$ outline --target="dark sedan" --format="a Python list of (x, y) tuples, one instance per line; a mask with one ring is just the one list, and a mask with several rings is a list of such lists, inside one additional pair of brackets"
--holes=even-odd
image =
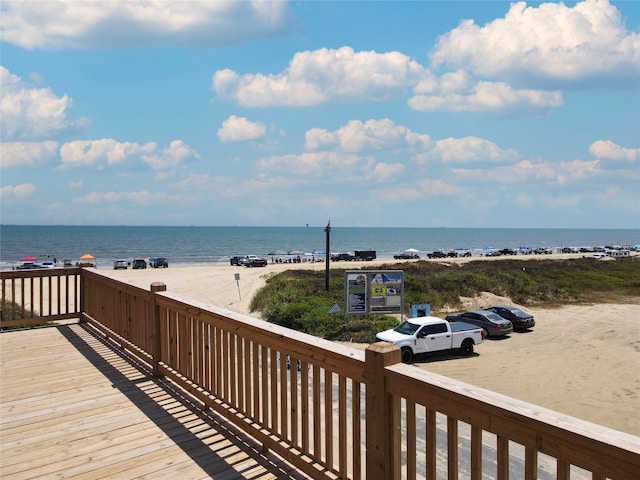
[(503, 318), (512, 322), (514, 330), (524, 330), (529, 329), (535, 326), (535, 321), (533, 315), (529, 314), (518, 308), (513, 306), (500, 305), (498, 306), (494, 306), (484, 309), (493, 312), (499, 315)]
[(504, 319), (496, 313), (481, 309), (463, 313), (447, 315), (446, 320), (451, 321), (456, 321), (469, 323), (477, 326), (483, 329), (485, 338), (492, 337), (504, 336), (513, 332), (513, 326), (511, 321)]

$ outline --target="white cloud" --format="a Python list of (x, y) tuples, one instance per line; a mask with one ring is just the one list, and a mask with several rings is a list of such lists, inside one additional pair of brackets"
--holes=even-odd
[(571, 7), (561, 3), (543, 3), (535, 7), (527, 7), (525, 2), (513, 3), (504, 18), (497, 19), (483, 26), (478, 26), (471, 20), (465, 20), (456, 28), (440, 37), (431, 55), (434, 66), (446, 65), (466, 69), (479, 75), (502, 78), (530, 85), (539, 81), (578, 81), (597, 80), (601, 82), (605, 79), (637, 80), (640, 74), (640, 34), (626, 31), (619, 11), (606, 0), (586, 0)]
[(12, 197), (21, 198), (25, 198), (30, 196), (36, 191), (36, 187), (32, 184), (26, 183), (13, 186), (14, 185), (9, 185), (2, 187), (0, 191), (2, 198)]
[(201, 158), (198, 154), (181, 140), (173, 140), (169, 147), (159, 151), (156, 143), (152, 142), (145, 144), (140, 144), (128, 142), (119, 142), (113, 139), (100, 139), (96, 140), (82, 140), (65, 143), (60, 149), (60, 157), (64, 166), (87, 166), (107, 164), (112, 165), (142, 161), (148, 164), (154, 169), (162, 169), (172, 167), (190, 159)]
[(423, 163), (434, 160), (440, 161), (444, 163), (494, 162), (504, 162), (513, 160), (518, 157), (518, 153), (514, 149), (504, 150), (493, 142), (480, 138), (471, 136), (462, 138), (449, 138), (436, 141), (434, 147), (420, 155), (415, 156), (417, 163)]
[(146, 205), (151, 205), (157, 202), (161, 202), (167, 200), (167, 194), (164, 192), (157, 192), (139, 191), (137, 192), (93, 192), (83, 197), (74, 199), (74, 203), (89, 203), (93, 204), (110, 203), (132, 203)]
[(124, 142), (119, 142), (113, 139), (99, 139), (97, 140), (80, 140), (66, 143), (61, 146), (60, 153), (62, 164), (68, 166), (79, 166), (94, 165), (100, 163), (105, 163), (112, 165), (129, 161), (133, 158), (139, 158), (141, 155), (155, 151), (157, 147), (155, 143), (149, 143), (142, 145), (136, 143)]
[(355, 52), (352, 48), (346, 46), (338, 49), (321, 49), (296, 53), (285, 71), (278, 74), (247, 74), (241, 75), (228, 69), (218, 71), (213, 74), (212, 88), (219, 98), (235, 100), (244, 107), (293, 106), (311, 106), (333, 101), (353, 102), (368, 101), (384, 101), (404, 95), (407, 89), (418, 82), (425, 72), (423, 67), (400, 52), (379, 53), (372, 51)]
[(424, 195), (429, 196), (451, 196), (460, 193), (461, 188), (455, 185), (450, 184), (440, 179), (422, 179), (417, 182), (419, 187), (420, 191), (424, 192)]
[(187, 145), (181, 140), (173, 140), (168, 148), (163, 149), (161, 153), (144, 154), (142, 157), (143, 161), (149, 164), (153, 169), (157, 170), (169, 168), (173, 167), (190, 160), (200, 159), (201, 157), (197, 152)]
[(557, 179), (560, 184), (565, 184), (589, 177), (597, 175), (601, 173), (600, 164), (598, 160), (589, 161), (574, 160), (568, 161), (560, 162), (557, 172)]
[(625, 148), (620, 146), (609, 140), (598, 140), (589, 147), (589, 152), (596, 158), (608, 160), (623, 160), (631, 162), (635, 162), (640, 156), (640, 148)]
[(42, 142), (0, 142), (0, 164), (1, 168), (21, 167), (35, 167), (40, 166), (56, 158), (57, 153), (58, 143), (54, 141), (44, 141)]
[(59, 49), (66, 48), (89, 49), (112, 48), (151, 45), (174, 45), (204, 47), (214, 47), (239, 43), (249, 39), (283, 35), (291, 29), (293, 19), (286, 2), (260, 1), (189, 1), (169, 2), (162, 0), (149, 0), (142, 2), (123, 0), (95, 1), (79, 1), (49, 0), (45, 2), (23, 2), (8, 0), (3, 2), (1, 34), (2, 40), (29, 49)]
[(72, 121), (67, 118), (67, 112), (72, 103), (70, 98), (66, 95), (58, 97), (48, 88), (35, 88), (23, 82), (21, 78), (13, 74), (4, 67), (0, 66), (0, 129), (3, 141), (10, 140), (34, 140), (49, 139), (63, 132), (73, 129), (81, 128), (87, 124), (87, 120), (83, 119)]
[[(537, 114), (542, 113), (553, 107), (558, 107), (563, 104), (562, 95), (559, 91), (550, 91), (526, 89), (515, 89), (503, 82), (491, 82), (481, 81), (462, 91), (454, 91), (454, 87), (461, 88), (467, 84), (444, 85), (433, 95), (417, 95), (409, 99), (407, 103), (410, 108), (417, 111), (429, 112), (434, 111), (471, 112), (496, 112), (522, 115)], [(435, 85), (430, 85), (431, 91), (436, 90)], [(423, 84), (418, 90), (427, 90)]]
[(307, 149), (316, 150), (337, 147), (344, 152), (358, 152), (374, 150), (385, 150), (399, 148), (413, 148), (421, 150), (428, 147), (432, 141), (427, 134), (416, 134), (405, 126), (395, 125), (393, 121), (386, 119), (377, 120), (372, 119), (365, 122), (353, 120), (346, 125), (333, 132), (318, 128), (311, 129), (305, 133), (305, 145)]
[(224, 121), (220, 129), (218, 130), (217, 135), (221, 142), (237, 142), (260, 139), (266, 136), (266, 126), (260, 122), (251, 122), (245, 117), (239, 117), (232, 115)]
[[(373, 167), (373, 161), (369, 158), (363, 158), (357, 155), (332, 152), (313, 152), (297, 155), (289, 155), (265, 157), (258, 161), (258, 170), (281, 172), (288, 174), (290, 176), (298, 175), (307, 176), (316, 176), (318, 179), (328, 177), (339, 177), (357, 171), (363, 174), (367, 174)], [(342, 180), (347, 181), (346, 176)]]
[(405, 166), (401, 164), (397, 163), (393, 164), (381, 163), (377, 163), (370, 175), (379, 181), (384, 181), (389, 179), (393, 177), (399, 176), (405, 170)]
[(557, 164), (546, 162), (533, 162), (529, 160), (523, 160), (515, 164), (488, 169), (452, 169), (452, 173), (460, 180), (476, 183), (509, 184), (525, 184), (532, 181), (547, 183), (554, 183), (562, 185), (573, 183), (586, 178), (602, 174), (598, 161), (587, 161), (577, 160), (561, 162)]

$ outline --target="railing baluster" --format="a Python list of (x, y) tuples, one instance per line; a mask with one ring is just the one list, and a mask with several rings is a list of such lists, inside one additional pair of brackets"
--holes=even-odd
[(279, 366), (280, 376), (279, 384), (280, 394), (279, 405), (280, 403), (280, 433), (281, 437), (286, 439), (289, 438), (288, 427), (288, 394), (288, 384), (289, 386), (288, 378), (293, 369), (292, 361), (291, 357), (287, 356), (280, 352)]
[(426, 407), (426, 434), (425, 438), (426, 446), (426, 456), (425, 460), (426, 464), (426, 470), (425, 474), (427, 480), (437, 480), (436, 459), (437, 448), (436, 437), (436, 431), (437, 427), (435, 410)]
[(338, 378), (338, 469), (341, 478), (347, 478), (347, 405), (346, 377), (343, 375), (339, 375)]
[(299, 396), (298, 373), (300, 370), (300, 359), (296, 357), (291, 357), (290, 382), (290, 418), (291, 436), (290, 434), (291, 444), (297, 447), (299, 446), (298, 428), (299, 422), (299, 401), (298, 403)]
[(509, 439), (503, 436), (499, 435), (497, 437), (497, 480), (509, 480)]
[(482, 443), (483, 432), (480, 427), (473, 425), (471, 427), (471, 444), (470, 448), (471, 472), (471, 480), (481, 480), (482, 476)]
[(333, 457), (334, 449), (333, 424), (333, 384), (332, 373), (329, 369), (324, 369), (324, 413), (325, 450), (326, 464), (330, 470), (333, 468), (334, 461)]
[(447, 417), (447, 450), (448, 472), (448, 480), (458, 480), (458, 421), (452, 417)]
[(278, 356), (279, 352), (274, 348), (270, 348), (270, 359), (269, 363), (270, 371), (270, 378), (269, 391), (271, 392), (270, 425), (272, 433), (277, 433), (279, 424), (278, 413)]
[(353, 479), (358, 480), (362, 478), (361, 460), (362, 454), (361, 443), (362, 437), (361, 433), (362, 429), (361, 422), (361, 383), (352, 379), (352, 425), (353, 423), (352, 444)]
[(417, 454), (416, 442), (417, 436), (416, 425), (417, 421), (416, 416), (416, 403), (408, 399), (405, 404), (406, 418), (406, 476), (408, 480), (415, 480), (417, 473), (417, 466), (416, 468)]
[(526, 445), (525, 450), (525, 480), (536, 480), (537, 476), (538, 461), (537, 452), (535, 448)]
[(322, 458), (322, 444), (321, 440), (322, 428), (320, 404), (320, 369), (318, 365), (314, 364), (313, 367), (313, 386), (312, 390), (313, 406), (313, 433), (314, 431), (313, 440), (314, 438), (313, 445), (314, 460), (320, 462)]
[(306, 361), (302, 361), (301, 364), (300, 393), (300, 399), (301, 403), (300, 407), (301, 419), (301, 446), (303, 452), (310, 452), (310, 435), (309, 390), (309, 370), (310, 366)]
[(556, 470), (556, 474), (557, 480), (569, 480), (570, 478), (570, 466), (568, 463), (561, 460), (557, 460)]

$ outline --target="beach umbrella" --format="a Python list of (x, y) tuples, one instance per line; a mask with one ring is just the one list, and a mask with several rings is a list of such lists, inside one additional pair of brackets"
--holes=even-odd
[(25, 256), (27, 257), (23, 257), (20, 261), (25, 262), (35, 262), (36, 258), (31, 256)]
[(315, 255), (325, 255), (326, 253), (326, 251), (325, 250), (321, 250), (317, 249), (312, 252)]
[(84, 254), (84, 255), (80, 257), (80, 260), (86, 260), (95, 259), (95, 257), (89, 254)]
[(286, 255), (287, 253), (286, 251), (277, 249), (269, 253), (268, 255), (275, 255), (279, 256), (282, 255)]
[(304, 252), (303, 252), (299, 250), (292, 250), (288, 252), (290, 256), (291, 255), (304, 255)]
[(403, 252), (410, 253), (417, 253), (420, 251), (414, 248), (410, 248), (408, 249), (407, 249)]

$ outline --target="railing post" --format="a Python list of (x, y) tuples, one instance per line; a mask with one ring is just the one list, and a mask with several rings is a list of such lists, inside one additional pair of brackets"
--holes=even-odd
[(84, 317), (85, 311), (85, 296), (86, 284), (84, 272), (82, 268), (78, 268), (78, 272), (77, 272), (80, 284), (79, 291), (80, 291), (79, 306), (79, 322), (82, 323), (86, 322)]
[(366, 479), (389, 479), (400, 478), (400, 450), (399, 446), (400, 436), (399, 424), (401, 411), (399, 400), (386, 392), (385, 367), (401, 362), (400, 348), (390, 343), (380, 342), (370, 345), (365, 351), (366, 407)]
[(156, 299), (156, 292), (166, 291), (166, 284), (159, 282), (153, 282), (150, 287), (151, 297), (151, 310), (152, 330), (153, 348), (152, 357), (153, 366), (152, 368), (154, 377), (161, 377), (159, 366), (161, 355), (161, 341), (160, 314)]

